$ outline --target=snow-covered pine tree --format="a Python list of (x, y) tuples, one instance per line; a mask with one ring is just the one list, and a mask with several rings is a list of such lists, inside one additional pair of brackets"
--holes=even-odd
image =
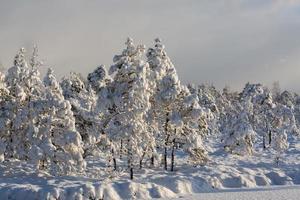
[(154, 139), (150, 131), (148, 133), (146, 118), (147, 111), (149, 110), (150, 106), (149, 97), (150, 99), (150, 90), (147, 77), (149, 72), (149, 68), (148, 64), (141, 60), (141, 56), (145, 48), (143, 45), (134, 46), (132, 39), (128, 38), (126, 42), (126, 49), (123, 50), (122, 54), (114, 57), (114, 64), (110, 67), (110, 72), (115, 74), (114, 79), (110, 87), (113, 88), (112, 94), (113, 108), (111, 118), (105, 130), (111, 141), (114, 141), (114, 145), (120, 144), (120, 141), (123, 140), (127, 153), (128, 165), (130, 173), (130, 178), (133, 179), (133, 169), (136, 161), (140, 161), (147, 150), (153, 148)]
[(254, 130), (258, 135), (262, 139), (263, 147), (264, 149), (270, 145), (271, 143), (273, 129), (272, 131), (272, 123), (274, 116), (272, 109), (275, 106), (270, 92), (267, 88), (260, 84), (253, 84), (247, 83), (244, 89), (240, 95), (241, 101), (248, 101), (252, 104), (252, 108), (251, 113), (248, 113), (248, 117), (252, 126)]
[(274, 133), (276, 134), (272, 137), (274, 138), (273, 140), (272, 147), (276, 152), (275, 161), (278, 166), (281, 157), (284, 152), (288, 149), (289, 145), (287, 138), (287, 134), (285, 130), (283, 130), (283, 131), (279, 133)]
[(45, 134), (43, 140), (45, 144), (42, 147), (43, 152), (46, 156), (46, 162), (49, 163), (49, 167), (52, 173), (57, 174), (69, 173), (84, 170), (86, 164), (82, 156), (83, 155), (82, 140), (80, 134), (76, 131), (75, 124), (75, 120), (73, 114), (71, 110), (71, 105), (68, 100), (65, 100), (60, 86), (53, 73), (53, 69), (49, 69), (44, 79), (44, 83), (46, 87), (46, 97), (48, 101), (46, 106), (48, 110), (46, 128)]
[(229, 137), (226, 138), (224, 142), (224, 146), (225, 150), (231, 153), (237, 154), (240, 155), (251, 155), (253, 152), (253, 144), (255, 137), (256, 133), (255, 133), (249, 120), (247, 111), (241, 111), (234, 119), (230, 119), (232, 120), (230, 128), (226, 129), (226, 130), (225, 134)]
[(108, 166), (111, 166), (111, 161), (113, 161), (114, 170), (118, 169), (117, 168), (116, 157), (117, 154), (122, 154), (122, 144), (118, 152), (114, 147), (114, 144), (110, 140), (105, 130), (113, 116), (117, 114), (115, 108), (114, 103), (112, 98), (114, 89), (112, 84), (112, 79), (108, 73), (104, 65), (100, 65), (100, 66), (96, 68), (93, 72), (89, 73), (87, 78), (87, 82), (89, 90), (95, 91), (96, 101), (94, 111), (93, 111), (97, 120), (98, 128), (98, 133), (100, 135), (96, 143), (92, 144), (85, 153), (85, 155), (92, 154), (96, 150), (100, 150), (103, 152), (109, 152), (107, 158), (108, 156)]
[(81, 135), (82, 139), (84, 143), (84, 148), (85, 152), (94, 144), (99, 140), (100, 134), (98, 118), (95, 111), (96, 101), (96, 97), (95, 93), (91, 87), (89, 86), (81, 75), (76, 73), (71, 73), (69, 77), (64, 77), (60, 84), (62, 88), (63, 92), (64, 98), (70, 102), (72, 107), (72, 111), (74, 115), (75, 121), (76, 129)]
[(293, 111), (293, 106), (290, 105), (288, 106), (278, 103), (277, 102), (273, 109), (272, 108), (273, 115), (273, 119), (271, 123), (272, 127), (272, 142), (271, 147), (275, 150), (276, 154), (275, 159), (276, 163), (279, 164), (279, 160), (281, 156), (288, 148), (289, 147), (288, 136), (299, 136), (299, 129), (297, 125)]
[(38, 154), (33, 154), (33, 150), (37, 153), (36, 151), (41, 140), (40, 135), (44, 133), (42, 128), (44, 125), (45, 109), (44, 105), (46, 104), (45, 93), (45, 87), (43, 83), (40, 78), (40, 74), (39, 69), (43, 64), (39, 59), (38, 54), (38, 50), (36, 46), (34, 46), (33, 52), (31, 56), (30, 61), (29, 75), (26, 82), (25, 90), (27, 94), (26, 106), (22, 108), (27, 112), (27, 122), (25, 139), (26, 145), (26, 159), (31, 161), (35, 163), (38, 169), (38, 161), (37, 163)]
[(8, 141), (9, 141), (6, 145), (6, 153), (7, 157), (12, 157), (20, 159), (27, 159), (26, 150), (28, 149), (28, 145), (26, 137), (26, 132), (28, 124), (28, 102), (29, 84), (30, 70), (28, 66), (27, 62), (25, 58), (25, 49), (21, 48), (16, 56), (15, 55), (13, 66), (9, 68), (5, 77), (5, 81), (10, 94), (13, 100), (12, 105), (12, 111), (13, 115), (11, 119), (10, 126), (10, 132)]
[(240, 95), (236, 92), (230, 90), (229, 86), (226, 86), (223, 90), (221, 97), (218, 100), (218, 106), (220, 113), (218, 122), (219, 126), (219, 131), (222, 133), (227, 132), (233, 125), (232, 123), (234, 122), (237, 115), (239, 114), (240, 110)]
[(155, 44), (154, 48), (149, 48), (146, 54), (149, 65), (152, 72), (152, 78), (155, 86), (153, 94), (150, 99), (152, 107), (150, 113), (152, 116), (153, 121), (152, 123), (157, 125), (157, 131), (156, 138), (161, 141), (157, 141), (159, 146), (164, 148), (164, 153), (163, 157), (164, 167), (167, 171), (167, 151), (171, 141), (169, 140), (171, 134), (169, 129), (170, 127), (170, 119), (172, 111), (176, 108), (176, 101), (181, 90), (181, 85), (176, 72), (175, 68), (170, 59), (167, 55), (165, 48), (160, 39), (155, 39)]
[(282, 112), (280, 112), (284, 114), (285, 123), (288, 119), (289, 124), (292, 129), (292, 132), (291, 129), (287, 132), (291, 132), (296, 136), (300, 136), (299, 128), (300, 124), (299, 122), (300, 120), (299, 116), (300, 111), (298, 102), (297, 104), (298, 96), (298, 95), (294, 93), (287, 91), (285, 91), (281, 93), (276, 100), (276, 107), (277, 107), (281, 108)]
[(196, 94), (190, 94), (188, 88), (183, 86), (181, 91), (177, 98), (176, 109), (173, 110), (170, 119), (170, 140), (172, 144), (171, 163), (171, 171), (174, 171), (175, 159), (175, 149), (178, 144), (183, 144), (184, 149), (189, 153), (190, 157), (190, 161), (194, 164), (204, 164), (207, 160), (206, 152), (204, 146), (202, 142), (202, 138), (208, 130), (205, 113), (199, 104), (199, 100)]
[(27, 83), (30, 71), (28, 65), (28, 64), (25, 58), (25, 48), (21, 48), (17, 54), (14, 59), (14, 65), (10, 68), (8, 69), (7, 74), (5, 77), (5, 81), (9, 90), (11, 94), (12, 95), (16, 97), (18, 96), (22, 97), (24, 96), (20, 94), (20, 88), (18, 87), (24, 87), (29, 84), (27, 84)]
[(39, 115), (42, 110), (42, 106), (40, 106), (43, 100), (44, 91), (44, 87), (39, 77), (38, 67), (42, 64), (38, 61), (37, 48), (34, 48), (34, 51), (32, 55), (30, 64), (31, 68), (29, 68), (25, 57), (25, 49), (21, 48), (14, 60), (14, 66), (8, 69), (8, 72), (5, 80), (11, 95), (10, 101), (10, 107), (7, 111), (10, 116), (10, 125), (8, 138), (6, 141), (6, 157), (12, 157), (24, 160), (30, 159), (28, 154), (33, 145), (32, 140), (34, 136), (33, 130), (36, 132), (40, 118)]
[(5, 158), (6, 146), (9, 140), (10, 128), (10, 123), (13, 116), (12, 115), (12, 96), (9, 95), (9, 91), (6, 87), (6, 85), (4, 81), (5, 77), (3, 73), (1, 71), (0, 74), (0, 162), (4, 161)]
[(202, 84), (197, 87), (190, 85), (188, 85), (189, 90), (192, 94), (196, 94), (199, 100), (199, 103), (201, 107), (205, 110), (206, 116), (206, 121), (208, 125), (208, 132), (210, 135), (214, 135), (219, 132), (219, 126), (220, 126), (219, 122), (220, 114), (221, 114), (220, 109), (222, 109), (223, 108), (222, 103), (222, 97), (221, 95), (216, 89), (213, 85), (208, 85)]

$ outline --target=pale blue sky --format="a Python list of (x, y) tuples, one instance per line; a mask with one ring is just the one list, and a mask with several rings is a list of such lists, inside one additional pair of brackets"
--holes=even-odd
[(173, 0), (127, 0), (112, 0), (108, 1), (94, 0), (51, 0), (47, 1), (35, 0), (18, 1), (12, 0), (0, 0), (0, 61), (6, 68), (11, 66), (14, 55), (21, 46), (31, 48), (33, 44), (38, 44), (40, 55), (48, 66), (52, 66), (60, 78), (71, 70), (86, 74), (101, 64), (110, 65), (114, 54), (120, 53), (124, 46), (124, 42), (127, 36), (134, 38), (137, 43), (143, 43), (147, 46), (151, 46), (154, 38), (159, 36), (165, 44), (168, 54), (172, 59), (183, 82), (202, 83), (214, 83), (218, 88), (228, 85), (234, 88), (240, 88), (247, 82), (261, 82), (268, 85), (275, 81), (280, 81), (281, 87), (300, 91), (300, 1), (296, 0)]

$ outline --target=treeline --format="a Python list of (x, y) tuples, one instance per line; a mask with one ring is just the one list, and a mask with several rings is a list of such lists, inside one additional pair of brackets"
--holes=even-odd
[(86, 165), (85, 159), (90, 156), (103, 155), (107, 160), (108, 166), (114, 170), (118, 170), (118, 161), (126, 159), (131, 180), (135, 168), (161, 166), (168, 170), (174, 171), (176, 152), (179, 148), (187, 153), (190, 165), (201, 165), (206, 164), (209, 158), (202, 138), (217, 135), (222, 137), (223, 146), (226, 151), (241, 155), (252, 154), (257, 148), (272, 149), (277, 152), (277, 156), (288, 148), (288, 136), (299, 135), (300, 103), (298, 95), (286, 91), (282, 93), (277, 90), (273, 92), (259, 84), (247, 84), (241, 93), (232, 92), (225, 88), (221, 93), (211, 85), (187, 86), (180, 83), (177, 73), (160, 40), (156, 38), (154, 47), (146, 49), (144, 45), (135, 45), (130, 37), (126, 42), (126, 48), (118, 55), (114, 56), (113, 63), (107, 72), (105, 66), (99, 66), (85, 78), (79, 74), (73, 73), (59, 81), (55, 77), (53, 70), (49, 69), (42, 81), (38, 70), (43, 64), (39, 59), (36, 47), (28, 61), (25, 57), (26, 50), (22, 47), (14, 59), (13, 66), (9, 68), (5, 74), (0, 73), (0, 160), (7, 162), (11, 159), (20, 159), (34, 164), (38, 170), (46, 170), (55, 175), (84, 172)]

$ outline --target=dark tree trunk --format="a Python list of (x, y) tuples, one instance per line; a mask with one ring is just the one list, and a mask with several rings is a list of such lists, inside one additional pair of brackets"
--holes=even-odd
[(154, 167), (154, 150), (152, 149), (151, 162), (151, 167)]
[(175, 157), (175, 148), (176, 142), (175, 144), (175, 140), (174, 138), (173, 143), (171, 157), (171, 171), (174, 171)]
[(123, 140), (121, 138), (121, 142), (120, 153), (120, 159), (122, 159), (123, 147)]
[(128, 146), (129, 144), (128, 153), (128, 166), (130, 173), (130, 179), (133, 180), (133, 162), (132, 147), (129, 139), (128, 141)]
[(130, 170), (130, 179), (133, 180), (133, 167), (131, 167)]
[(139, 165), (140, 163), (140, 169), (142, 169), (143, 165), (142, 159), (141, 158)]
[(116, 172), (117, 169), (117, 165), (116, 160), (117, 159), (113, 158), (114, 169)]
[(151, 166), (154, 167), (154, 156), (152, 154), (151, 161)]
[(271, 139), (272, 135), (272, 133), (273, 132), (269, 131), (269, 145), (271, 145), (271, 143), (272, 137)]
[(114, 155), (114, 149), (111, 150), (113, 163), (114, 168), (115, 172), (117, 169), (117, 164), (116, 159)]
[(130, 173), (130, 179), (133, 180), (133, 167), (131, 158), (129, 158), (128, 161), (128, 165)]
[(165, 147), (164, 152), (164, 169), (167, 170), (167, 147)]
[(142, 169), (143, 165), (143, 161), (145, 154), (145, 152), (144, 152), (140, 160), (140, 164), (139, 162), (140, 166), (140, 169)]
[(166, 171), (167, 169), (167, 147), (169, 138), (168, 129), (169, 117), (169, 113), (168, 111), (166, 115), (165, 128), (165, 135), (167, 136), (165, 140), (164, 155), (164, 167)]
[(264, 136), (263, 134), (263, 149), (267, 149), (266, 148), (265, 135)]

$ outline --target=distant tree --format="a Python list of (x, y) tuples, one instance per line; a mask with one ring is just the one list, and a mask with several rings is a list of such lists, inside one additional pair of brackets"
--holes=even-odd
[(295, 108), (296, 100), (296, 95), (294, 93), (287, 91), (283, 91), (282, 93), (277, 95), (276, 102), (277, 102), (286, 106), (287, 106), (293, 110), (295, 109), (294, 106)]
[(273, 96), (275, 100), (279, 97), (281, 93), (281, 89), (280, 86), (279, 81), (274, 81), (276, 82), (273, 82), (271, 90), (272, 96)]

